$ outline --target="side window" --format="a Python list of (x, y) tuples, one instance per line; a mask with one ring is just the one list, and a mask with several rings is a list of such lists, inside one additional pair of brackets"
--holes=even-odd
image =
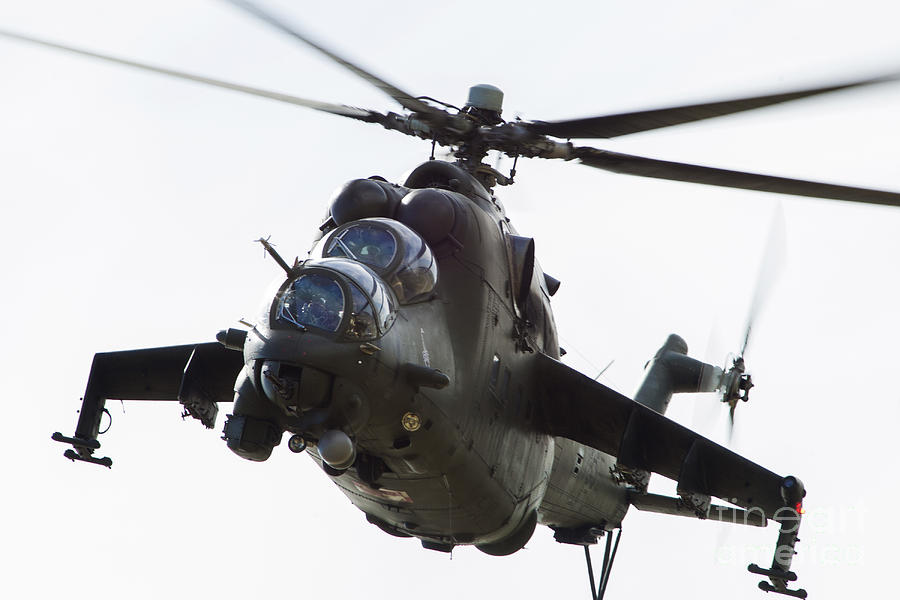
[(496, 390), (497, 384), (499, 378), (500, 370), (501, 363), (499, 355), (494, 354), (492, 360), (491, 368), (490, 373), (489, 385), (491, 389)]
[(507, 404), (511, 375), (511, 371), (508, 366), (501, 368), (501, 360), (498, 354), (493, 354), (489, 378), (489, 389), (500, 406)]

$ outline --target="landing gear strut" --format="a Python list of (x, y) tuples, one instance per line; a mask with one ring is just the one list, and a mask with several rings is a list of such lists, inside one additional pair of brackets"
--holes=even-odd
[(584, 545), (584, 550), (591, 590), (592, 600), (602, 600), (604, 596), (621, 536), (622, 532), (620, 527), (614, 543), (612, 539), (612, 532), (607, 532), (604, 556), (601, 568), (599, 583), (595, 583), (595, 580), (590, 552), (590, 545)]

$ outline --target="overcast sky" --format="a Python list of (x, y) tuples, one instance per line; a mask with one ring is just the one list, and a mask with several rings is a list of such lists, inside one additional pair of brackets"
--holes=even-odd
[[(269, 234), (285, 256), (303, 255), (333, 190), (349, 179), (379, 174), (395, 181), (428, 156), (429, 144), (361, 123), (0, 40), (0, 197), (3, 203), (3, 305), (7, 331), (1, 354), (6, 395), (0, 535), (0, 589), (24, 597), (108, 598), (317, 596), (378, 598), (543, 597), (587, 598), (587, 580), (580, 548), (558, 545), (543, 527), (518, 555), (498, 559), (461, 547), (449, 557), (388, 536), (371, 526), (311, 461), (279, 447), (267, 463), (247, 463), (228, 451), (216, 431), (179, 419), (179, 406), (109, 403), (114, 422), (100, 452), (116, 461), (113, 470), (66, 462), (51, 432), (71, 434), (94, 352), (205, 341), (258, 309), (265, 286), (281, 271), (251, 240)], [(470, 84), (491, 83), (506, 91), (504, 116), (549, 120), (764, 93), (900, 70), (899, 9), (892, 2), (485, 3), (356, 2), (273, 3), (305, 30), (405, 89), (460, 105)], [(784, 269), (757, 324), (747, 362), (757, 384), (750, 403), (739, 407), (734, 449), (776, 472), (800, 476), (810, 492), (796, 565), (801, 585), (817, 598), (872, 594), (891, 585), (900, 521), (890, 506), (900, 490), (893, 453), (900, 407), (898, 387), (900, 209), (785, 197), (787, 241)], [(613, 360), (602, 381), (627, 394), (634, 390), (644, 363), (672, 331), (685, 336), (695, 356), (721, 362), (706, 352), (713, 329), (724, 351), (737, 349), (776, 196), (612, 175), (570, 162), (519, 161), (516, 186), (497, 190), (520, 233), (535, 237), (538, 259), (563, 285), (552, 301), (569, 363), (592, 376)], [(397, 112), (391, 100), (308, 49), (221, 2), (16, 2), (1, 0), (0, 27), (171, 67), (331, 102)], [(900, 83), (893, 83), (596, 145), (648, 156), (899, 191)], [(607, 597), (761, 598), (747, 562), (769, 563), (777, 530), (733, 527), (633, 512), (628, 517)], [(675, 398), (668, 415), (722, 442), (725, 422), (696, 417), (695, 398)], [(675, 485), (660, 479), (653, 488), (670, 493)]]

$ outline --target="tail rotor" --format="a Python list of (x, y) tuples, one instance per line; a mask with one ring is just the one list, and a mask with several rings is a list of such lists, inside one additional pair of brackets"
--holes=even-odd
[[(750, 390), (754, 387), (751, 375), (746, 370), (745, 356), (749, 348), (756, 320), (768, 299), (785, 263), (786, 243), (786, 232), (783, 208), (779, 202), (772, 218), (757, 275), (741, 341), (739, 352), (735, 355), (729, 354), (726, 358), (717, 392), (720, 401), (729, 406), (729, 416), (727, 428), (728, 442), (732, 441), (736, 409), (739, 402), (748, 402)], [(717, 338), (714, 332), (711, 336), (711, 341)]]

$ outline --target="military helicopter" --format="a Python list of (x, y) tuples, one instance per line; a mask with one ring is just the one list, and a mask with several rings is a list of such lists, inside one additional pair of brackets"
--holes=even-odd
[[(102, 397), (139, 397), (143, 393), (181, 399), (193, 415), (210, 422), (215, 401), (230, 395), (234, 376), (218, 387), (210, 373), (230, 369), (233, 376), (245, 366), (240, 353), (230, 350), (241, 346), (256, 370), (239, 384), (238, 403), (225, 431), (231, 447), (250, 458), (261, 459), (276, 440), (265, 429), (269, 419), (300, 436), (288, 445), (300, 450), (307, 442), (339, 485), (379, 524), (395, 533), (412, 535), (440, 549), (458, 543), (473, 543), (487, 552), (506, 553), (527, 535), (538, 495), (552, 516), (550, 496), (529, 490), (527, 503), (502, 517), (502, 502), (487, 501), (488, 509), (467, 517), (466, 485), (460, 487), (450, 472), (437, 487), (443, 507), (450, 489), (459, 505), (455, 528), (441, 533), (407, 517), (401, 521), (388, 506), (404, 508), (405, 494), (427, 513), (429, 491), (405, 490), (394, 482), (421, 480), (412, 453), (427, 458), (443, 451), (437, 432), (460, 425), (459, 448), (473, 457), (486, 445), (507, 446), (500, 454), (515, 455), (510, 450), (535, 435), (514, 474), (490, 473), (486, 489), (513, 490), (516, 481), (527, 488), (526, 472), (549, 476), (548, 492), (556, 476), (565, 475), (564, 485), (584, 485), (597, 495), (581, 507), (595, 531), (581, 530), (552, 515), (561, 538), (587, 544), (616, 523), (616, 509), (598, 509), (604, 496), (621, 510), (650, 498), (640, 492), (646, 473), (655, 470), (682, 482), (686, 493), (741, 499), (712, 482), (698, 483), (705, 465), (738, 459), (688, 433), (681, 455), (660, 447), (679, 468), (659, 464), (660, 456), (628, 457), (628, 451), (640, 455), (640, 442), (652, 426), (675, 443), (682, 432), (641, 406), (648, 405), (663, 413), (666, 394), (657, 392), (638, 406), (567, 371), (552, 359), (559, 357), (547, 298), (556, 287), (533, 260), (530, 241), (516, 238), (495, 198), (486, 192), (509, 177), (475, 165), (478, 149), (465, 149), (459, 157), (462, 167), (431, 161), (399, 186), (376, 180), (355, 181), (334, 199), (317, 258), (294, 266), (276, 257), (289, 279), (278, 293), (279, 307), (256, 323), (248, 339), (236, 330), (222, 334), (222, 344), (97, 357), (81, 416), (87, 427), (78, 427), (74, 441), (77, 459), (94, 460), (90, 420), (102, 414)], [(537, 147), (520, 140), (515, 128), (491, 122), (498, 114), (495, 90), (478, 87), (462, 115), (438, 126), (441, 110), (426, 109), (401, 95), (421, 119), (384, 116), (389, 126), (406, 127), (417, 135), (455, 146), (453, 135), (464, 142), (468, 134), (454, 129), (477, 126), (498, 137), (497, 145), (525, 157), (530, 152), (570, 152), (569, 145), (539, 136), (559, 137), (538, 131), (547, 124), (524, 126), (524, 132), (537, 135)], [(554, 410), (569, 401), (569, 417), (586, 402), (601, 402), (611, 414), (594, 415), (598, 422), (578, 432)], [(329, 341), (308, 354), (331, 352), (338, 335), (355, 357), (324, 356), (296, 365), (295, 352), (279, 353), (279, 347)], [(420, 239), (433, 256), (408, 286), (392, 261), (415, 252)], [(357, 399), (370, 397), (373, 389), (391, 393), (384, 400), (397, 403), (378, 415), (372, 406), (357, 406)], [(729, 403), (737, 399), (723, 380), (750, 383), (734, 364), (731, 371), (707, 378), (726, 391)], [(440, 420), (433, 411), (446, 404), (457, 407), (478, 397), (484, 406), (470, 406), (465, 414)], [(493, 244), (476, 245), (459, 215), (473, 215), (469, 226), (481, 231), (497, 230)], [(476, 519), (507, 523), (494, 538), (472, 533)], [(679, 341), (673, 338), (653, 365), (682, 361)], [(458, 285), (473, 276), (452, 263), (467, 261), (484, 271), (477, 286)], [(762, 487), (782, 479), (751, 465), (747, 477)], [(442, 210), (453, 217), (453, 228), (444, 233), (431, 213)], [(583, 456), (569, 439), (587, 446), (600, 446), (614, 462), (586, 448)], [(667, 382), (654, 365), (648, 372), (648, 386)], [(404, 295), (409, 285), (423, 285), (427, 299)], [(781, 507), (783, 502), (770, 486), (766, 507)], [(681, 497), (669, 505), (691, 513), (692, 501)], [(255, 333), (270, 330), (274, 344), (261, 344)], [(478, 314), (477, 333), (453, 337), (459, 332), (472, 331), (471, 314)], [(336, 395), (338, 382), (321, 384), (330, 377), (344, 380), (344, 395)], [(571, 149), (572, 155), (584, 161), (595, 153)], [(469, 478), (478, 470), (458, 467), (455, 472)], [(358, 382), (353, 370), (358, 366), (370, 369)], [(359, 290), (366, 302), (347, 308)], [(613, 442), (595, 437), (608, 426)], [(364, 212), (334, 219), (341, 209)], [(446, 336), (452, 341), (450, 349), (434, 343)], [(378, 259), (389, 254), (393, 238), (393, 258), (382, 265)], [(481, 482), (467, 478), (470, 489), (481, 489)], [(329, 401), (322, 403), (323, 388), (331, 388)], [(552, 452), (550, 435), (557, 435), (559, 444)], [(492, 423), (490, 409), (496, 405), (500, 410)], [(343, 456), (331, 456), (329, 448), (345, 451)], [(429, 208), (416, 210), (415, 198)], [(620, 481), (611, 480), (608, 470), (613, 469)], [(581, 480), (568, 474), (577, 467)], [(302, 300), (311, 298), (320, 301), (320, 306)], [(441, 467), (454, 472), (452, 461)], [(383, 220), (391, 217), (405, 228)], [(362, 208), (369, 201), (382, 206)], [(466, 355), (471, 363), (456, 364)], [(556, 468), (546, 463), (550, 453)], [(707, 498), (699, 498), (700, 513)], [(382, 240), (388, 245), (363, 243)], [(378, 439), (391, 444), (379, 448)], [(348, 422), (337, 422), (339, 412)], [(322, 372), (317, 390), (315, 376)]]

